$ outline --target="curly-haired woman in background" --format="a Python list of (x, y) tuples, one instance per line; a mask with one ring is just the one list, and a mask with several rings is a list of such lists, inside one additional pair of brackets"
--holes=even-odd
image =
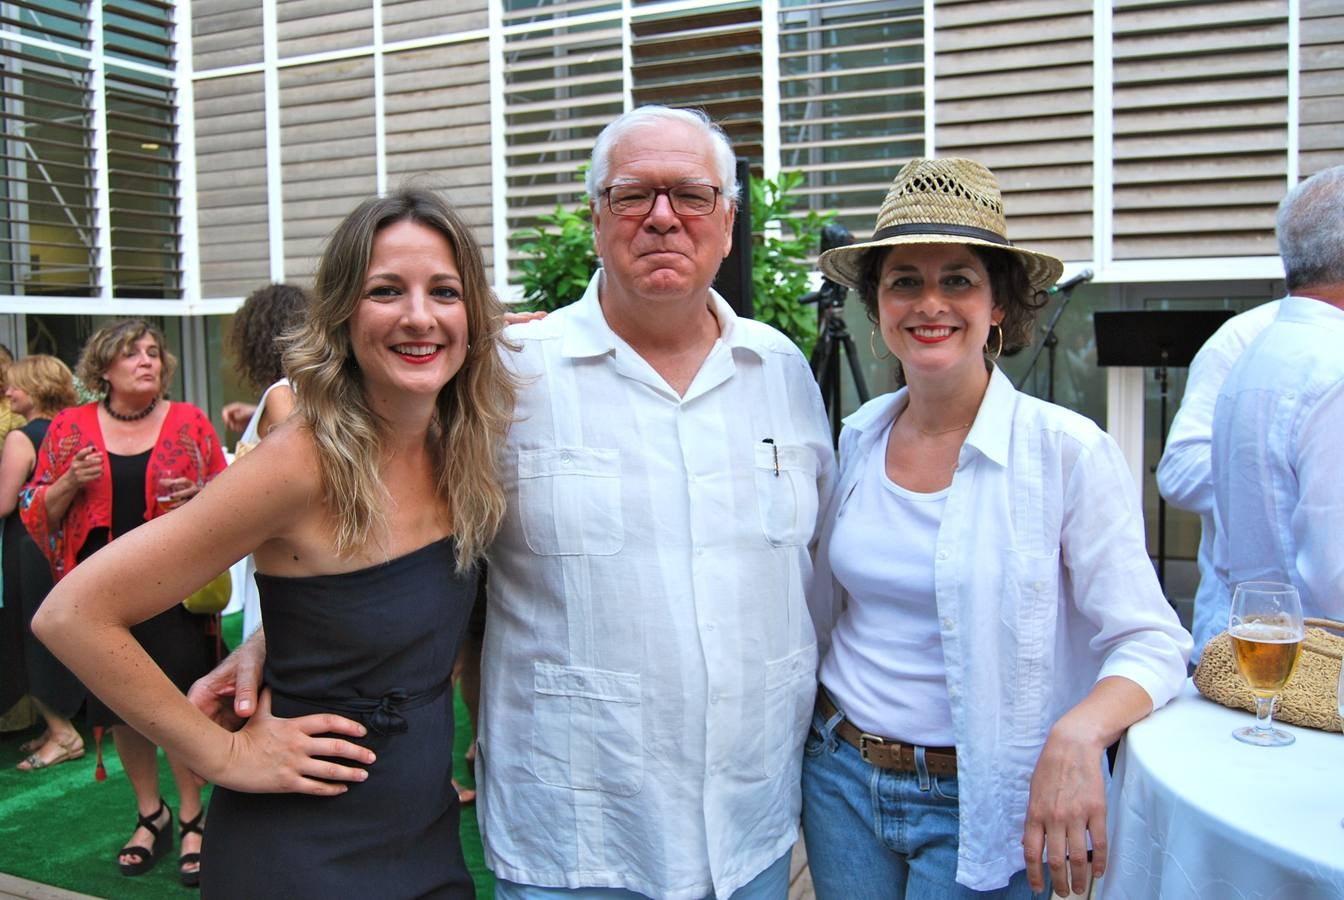
[[(301, 322), (309, 297), (302, 289), (284, 284), (272, 284), (252, 292), (235, 315), (230, 337), (238, 371), (252, 388), (261, 392), (257, 405), (234, 403), (226, 405), (222, 412), (227, 426), (233, 430), (245, 415), (235, 453), (239, 456), (249, 451), (277, 425), (287, 419), (295, 407), (294, 391), (284, 373), (282, 344), (286, 335)], [(243, 593), (243, 638), (250, 636), (260, 625), (259, 595), (255, 579), (256, 569), (255, 558), (248, 554), (241, 589)]]

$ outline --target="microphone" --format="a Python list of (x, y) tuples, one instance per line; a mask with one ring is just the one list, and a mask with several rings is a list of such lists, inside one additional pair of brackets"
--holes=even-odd
[(1078, 286), (1093, 279), (1094, 275), (1094, 271), (1089, 268), (1083, 270), (1076, 275), (1065, 282), (1057, 284), (1048, 290), (1048, 294), (1069, 293)]

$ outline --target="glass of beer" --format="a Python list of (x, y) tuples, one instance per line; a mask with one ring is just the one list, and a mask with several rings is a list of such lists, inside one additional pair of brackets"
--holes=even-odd
[(1272, 718), (1274, 701), (1295, 670), (1304, 633), (1303, 615), (1298, 592), (1292, 585), (1275, 582), (1244, 582), (1236, 585), (1231, 606), (1229, 630), (1238, 667), (1254, 695), (1256, 704), (1256, 724), (1233, 731), (1233, 736), (1243, 742), (1259, 746), (1285, 746), (1294, 743), (1294, 736), (1273, 726)]

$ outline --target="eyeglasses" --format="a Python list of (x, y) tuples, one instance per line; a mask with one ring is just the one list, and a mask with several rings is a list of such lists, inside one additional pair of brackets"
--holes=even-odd
[(643, 217), (651, 212), (659, 195), (666, 195), (675, 214), (688, 217), (705, 216), (714, 212), (721, 189), (711, 185), (692, 183), (679, 185), (669, 188), (659, 188), (633, 183), (613, 185), (604, 189), (608, 209), (614, 214), (620, 216)]

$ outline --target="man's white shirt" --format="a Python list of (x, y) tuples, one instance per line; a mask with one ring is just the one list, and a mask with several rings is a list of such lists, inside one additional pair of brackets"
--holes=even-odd
[(507, 335), (522, 347), (510, 360), (524, 382), (501, 464), (509, 511), (491, 553), (478, 769), (479, 809), (488, 864), (498, 876), (519, 883), (558, 887), (619, 887), (670, 900), (729, 895), (790, 849), (797, 837), (801, 749), (814, 700), (816, 649), (804, 591), (812, 576), (811, 547), (834, 473), (834, 457), (817, 386), (799, 350), (772, 328), (737, 317), (716, 293), (709, 299), (721, 333), (683, 397), (607, 326), (599, 301), (600, 271), (581, 300), (537, 323), (511, 327)]

